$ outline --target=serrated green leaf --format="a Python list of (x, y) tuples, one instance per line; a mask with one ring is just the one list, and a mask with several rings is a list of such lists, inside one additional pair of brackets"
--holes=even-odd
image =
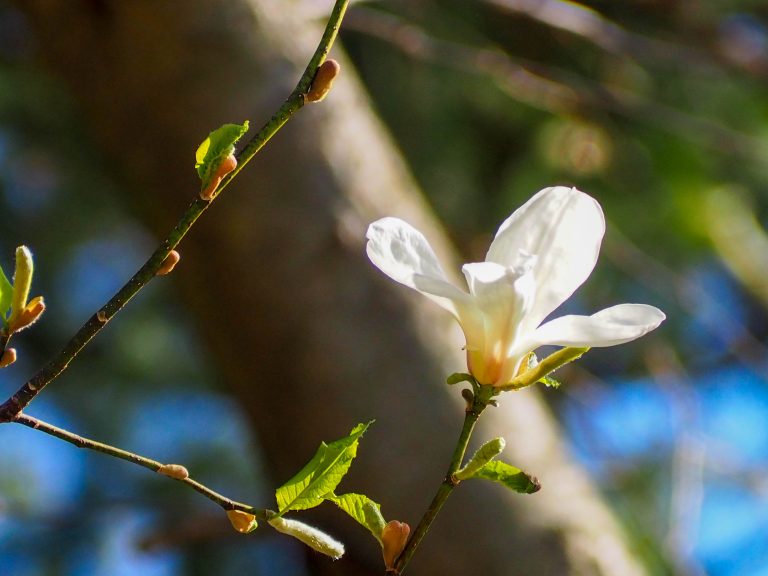
[(549, 376), (544, 376), (537, 381), (543, 384), (548, 387), (558, 389), (562, 384), (557, 380)]
[(337, 496), (333, 494), (327, 498), (363, 526), (368, 529), (375, 538), (381, 543), (381, 535), (386, 523), (381, 513), (379, 504), (362, 494), (349, 493)]
[(450, 385), (454, 385), (465, 381), (471, 383), (475, 382), (474, 378), (471, 374), (465, 373), (453, 373), (447, 377), (446, 382)]
[(359, 440), (373, 421), (363, 424), (358, 424), (348, 436), (327, 444), (323, 441), (314, 456), (297, 474), (276, 490), (276, 498), (280, 515), (288, 511), (307, 509), (317, 506), (327, 497), (332, 494), (349, 468), (356, 455)]
[(487, 479), (501, 484), (519, 493), (529, 494), (534, 493), (540, 490), (541, 486), (537, 479), (519, 469), (501, 461), (496, 460), (488, 463), (478, 470), (473, 477)]
[(195, 167), (204, 187), (208, 184), (219, 165), (225, 158), (234, 152), (234, 144), (249, 130), (249, 122), (245, 121), (242, 125), (234, 124), (226, 124), (211, 132), (198, 148), (195, 155), (196, 161)]
[(6, 319), (6, 315), (11, 306), (13, 294), (13, 288), (3, 271), (1, 266), (0, 268), (0, 317), (5, 324)]

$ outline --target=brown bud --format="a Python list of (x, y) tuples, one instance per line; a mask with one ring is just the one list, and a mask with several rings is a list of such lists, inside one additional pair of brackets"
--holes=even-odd
[(200, 192), (201, 199), (208, 201), (212, 199), (222, 179), (237, 167), (237, 159), (232, 153), (220, 163), (215, 172), (207, 187)]
[(171, 250), (157, 271), (155, 275), (163, 276), (171, 272), (180, 260), (180, 254), (175, 250)]
[(393, 520), (386, 524), (382, 532), (381, 538), (383, 559), (387, 570), (392, 570), (397, 559), (405, 547), (410, 533), (410, 529), (409, 524)]
[(101, 323), (106, 323), (108, 319), (107, 316), (106, 312), (103, 310), (99, 310), (96, 315), (97, 316), (97, 320)]
[(17, 332), (30, 326), (37, 321), (45, 310), (45, 304), (42, 296), (37, 297), (32, 299), (20, 313), (16, 318), (11, 320), (10, 323), (9, 328), (11, 332)]
[(247, 513), (239, 510), (227, 510), (226, 513), (234, 529), (241, 533), (246, 534), (254, 530), (257, 526), (256, 517), (252, 514)]
[(0, 368), (6, 367), (14, 363), (17, 358), (17, 354), (15, 348), (9, 348), (5, 350), (0, 358)]
[(318, 102), (323, 100), (329, 92), (335, 79), (340, 71), (340, 66), (338, 62), (332, 59), (328, 59), (319, 67), (309, 90), (305, 97), (305, 102)]
[(189, 477), (189, 473), (187, 469), (183, 466), (178, 464), (163, 464), (157, 471), (157, 473), (179, 480), (183, 480)]

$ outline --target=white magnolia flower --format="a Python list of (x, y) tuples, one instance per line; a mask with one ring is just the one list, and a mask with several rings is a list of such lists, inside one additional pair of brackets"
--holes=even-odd
[(507, 384), (516, 376), (522, 360), (528, 353), (543, 345), (582, 347), (601, 347), (617, 345), (636, 339), (657, 327), (665, 318), (664, 313), (652, 306), (640, 304), (623, 304), (607, 308), (591, 316), (567, 315), (542, 324), (543, 320), (566, 300), (587, 278), (594, 268), (605, 229), (604, 213), (596, 200), (574, 188), (552, 187), (540, 191), (502, 223), (489, 249), (484, 262), (465, 264), (462, 269), (468, 285), (468, 292), (449, 282), (428, 242), (421, 233), (400, 219), (389, 217), (371, 223), (367, 233), (367, 253), (372, 262), (391, 278), (422, 293), (453, 314), (461, 325), (465, 336), (469, 371), (482, 384), (501, 386)]

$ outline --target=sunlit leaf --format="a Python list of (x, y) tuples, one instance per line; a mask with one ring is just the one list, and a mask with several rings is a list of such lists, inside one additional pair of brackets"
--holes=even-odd
[(501, 484), (519, 493), (529, 494), (534, 493), (540, 490), (541, 486), (538, 480), (534, 477), (517, 468), (503, 462), (496, 460), (488, 463), (478, 470), (473, 477), (487, 479)]
[(224, 159), (234, 152), (234, 144), (249, 130), (249, 122), (245, 121), (242, 125), (234, 124), (226, 124), (215, 130), (201, 143), (196, 152), (196, 162), (195, 167), (202, 182), (205, 187), (220, 164)]
[(345, 512), (363, 526), (368, 529), (375, 538), (381, 542), (381, 535), (386, 523), (380, 511), (380, 505), (364, 495), (352, 493), (337, 495), (332, 495), (326, 498), (334, 503)]
[(11, 306), (13, 292), (13, 288), (0, 266), (0, 316), (5, 324), (6, 314)]
[(348, 436), (327, 444), (323, 442), (311, 460), (292, 478), (276, 490), (276, 498), (280, 514), (292, 510), (299, 510), (311, 508), (317, 506), (327, 497), (331, 495), (349, 469), (352, 461), (356, 456), (359, 439), (365, 432), (372, 422), (364, 424), (358, 424)]

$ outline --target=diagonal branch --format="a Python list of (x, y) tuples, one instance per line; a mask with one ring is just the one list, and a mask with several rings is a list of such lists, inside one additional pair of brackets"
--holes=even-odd
[[(177, 246), (192, 226), (211, 203), (212, 199), (204, 200), (197, 195), (171, 232), (161, 243), (149, 259), (117, 293), (81, 327), (58, 354), (35, 374), (18, 390), (0, 406), (0, 423), (10, 422), (39, 394), (41, 390), (65, 370), (70, 362), (125, 304), (153, 279), (170, 252)], [(330, 15), (327, 25), (317, 48), (295, 88), (282, 105), (237, 156), (238, 167), (221, 181), (218, 192), (226, 187), (245, 165), (296, 112), (304, 106), (305, 98), (320, 65), (324, 62), (337, 34), (348, 4), (349, 0), (337, 0)]]

